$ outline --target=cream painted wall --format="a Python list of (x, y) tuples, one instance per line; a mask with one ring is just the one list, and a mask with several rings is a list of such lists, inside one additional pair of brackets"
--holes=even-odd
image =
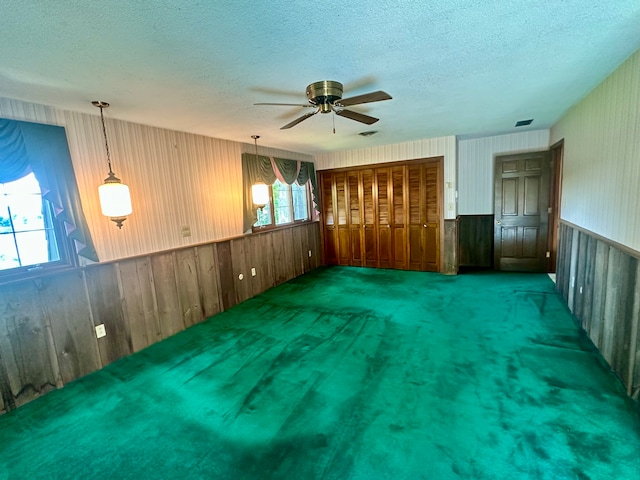
[(319, 154), (314, 157), (317, 169), (322, 170), (381, 163), (427, 158), (440, 156), (444, 156), (444, 197), (445, 219), (455, 219), (456, 215), (455, 183), (456, 175), (456, 141), (455, 136), (447, 136), (389, 145), (360, 149)]
[[(105, 261), (117, 259), (241, 235), (242, 227), (241, 152), (254, 150), (253, 142), (245, 144), (114, 120), (108, 118), (115, 106), (105, 112), (105, 117), (114, 173), (130, 186), (134, 212), (125, 222), (122, 231), (100, 213), (97, 190), (107, 173), (106, 156), (98, 109), (95, 115), (82, 114), (0, 97), (0, 117), (63, 126), (66, 130), (71, 156), (86, 217), (100, 260)], [(258, 146), (260, 154), (310, 161), (311, 156)], [(181, 226), (190, 226), (191, 237), (181, 237)]]
[(551, 143), (564, 139), (564, 154), (561, 210), (561, 218), (640, 252), (640, 49), (628, 59), (602, 83), (565, 115), (551, 130)]
[(494, 214), (494, 160), (496, 155), (521, 153), (548, 149), (550, 133), (549, 129), (531, 131), (472, 139), (458, 140), (458, 215)]

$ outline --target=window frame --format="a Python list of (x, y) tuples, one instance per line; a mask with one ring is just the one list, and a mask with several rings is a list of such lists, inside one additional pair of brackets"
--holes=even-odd
[[(67, 236), (65, 232), (61, 221), (56, 218), (53, 212), (53, 207), (51, 203), (40, 195), (43, 205), (50, 209), (51, 220), (55, 237), (57, 249), (60, 259), (48, 262), (5, 269), (0, 269), (0, 285), (17, 282), (55, 273), (76, 269), (79, 265), (79, 259), (73, 248), (72, 241)], [(15, 229), (10, 233), (6, 235), (15, 235)]]
[(273, 186), (275, 183), (268, 186), (269, 195), (270, 217), (271, 222), (266, 225), (252, 225), (252, 232), (260, 232), (280, 229), (290, 227), (296, 225), (313, 222), (314, 221), (312, 187), (310, 180), (309, 180), (302, 186), (305, 186), (306, 196), (307, 201), (306, 204), (307, 218), (302, 220), (295, 220), (295, 209), (293, 197), (292, 184), (281, 183), (289, 189), (289, 209), (293, 220), (290, 222), (275, 224), (275, 205), (273, 191)]

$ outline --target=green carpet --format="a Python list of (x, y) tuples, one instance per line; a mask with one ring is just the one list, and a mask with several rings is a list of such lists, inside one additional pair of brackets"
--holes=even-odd
[(580, 479), (640, 479), (640, 415), (620, 384), (571, 317), (546, 275), (489, 273), (452, 276), (415, 272), (336, 267), (318, 270), (269, 291), (207, 321), (0, 417), (0, 479), (395, 479)]

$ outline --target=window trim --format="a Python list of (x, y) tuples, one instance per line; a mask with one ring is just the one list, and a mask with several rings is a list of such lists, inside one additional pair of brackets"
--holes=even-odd
[(312, 186), (310, 180), (305, 183), (307, 200), (306, 204), (307, 208), (307, 219), (301, 220), (295, 220), (295, 211), (293, 203), (293, 197), (292, 184), (283, 183), (283, 185), (287, 186), (290, 192), (289, 199), (289, 205), (291, 216), (294, 220), (290, 222), (275, 224), (275, 204), (273, 196), (273, 184), (268, 185), (269, 189), (270, 215), (271, 222), (270, 224), (258, 226), (252, 224), (252, 233), (255, 233), (280, 229), (302, 224), (314, 222), (313, 207)]

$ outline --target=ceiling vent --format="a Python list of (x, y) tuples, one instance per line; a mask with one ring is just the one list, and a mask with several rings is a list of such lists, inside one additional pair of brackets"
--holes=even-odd
[(527, 120), (522, 120), (518, 121), (515, 123), (515, 127), (527, 126), (531, 124), (533, 121), (533, 119), (529, 119)]

